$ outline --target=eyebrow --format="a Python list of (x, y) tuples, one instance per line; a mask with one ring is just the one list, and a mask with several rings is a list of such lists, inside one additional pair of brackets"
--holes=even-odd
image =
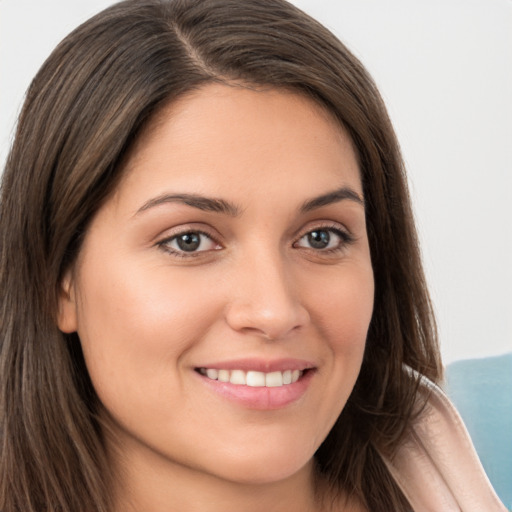
[(343, 187), (333, 191), (304, 202), (300, 209), (301, 213), (305, 213), (321, 207), (345, 200), (350, 200), (364, 206), (364, 200), (356, 191), (349, 187)]
[[(225, 214), (234, 217), (239, 216), (241, 212), (240, 208), (233, 204), (223, 199), (215, 198), (210, 198), (195, 194), (183, 193), (178, 194), (164, 194), (149, 200), (138, 209), (135, 216), (147, 210), (163, 204), (172, 203), (180, 203), (205, 211)], [(355, 202), (364, 206), (364, 201), (356, 191), (349, 187), (342, 187), (342, 188), (332, 191), (304, 202), (300, 208), (301, 213), (306, 213), (315, 209), (344, 200), (350, 200)]]
[(136, 215), (157, 206), (168, 203), (180, 203), (205, 211), (226, 214), (230, 216), (235, 217), (240, 214), (240, 209), (235, 205), (223, 199), (209, 198), (200, 195), (183, 193), (181, 194), (164, 194), (149, 200), (140, 208), (137, 210)]

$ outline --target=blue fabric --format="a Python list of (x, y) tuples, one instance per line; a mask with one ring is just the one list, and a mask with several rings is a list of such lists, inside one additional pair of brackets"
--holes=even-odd
[(446, 368), (446, 392), (459, 411), (470, 434), (483, 466), (496, 492), (507, 508), (512, 510), (512, 353), (501, 356), (479, 359), (458, 361), (451, 364)]

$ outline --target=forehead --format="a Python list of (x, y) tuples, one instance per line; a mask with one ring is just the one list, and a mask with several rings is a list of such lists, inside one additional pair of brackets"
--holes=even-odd
[(264, 185), (293, 191), (295, 185), (304, 188), (305, 182), (316, 184), (319, 190), (347, 184), (362, 194), (357, 160), (350, 137), (331, 113), (314, 101), (301, 94), (287, 90), (211, 84), (184, 96), (162, 109), (153, 119), (134, 145), (125, 163), (124, 177), (119, 189), (129, 186), (140, 192), (146, 189), (148, 194), (158, 192), (150, 187), (173, 187), (176, 191), (212, 193), (218, 195), (254, 190)]
[[(224, 83), (209, 83), (201, 87), (190, 90), (162, 107), (153, 116), (135, 142), (131, 149), (129, 157), (133, 157), (140, 149), (162, 133), (166, 126), (171, 121), (176, 127), (181, 122), (181, 118), (187, 116), (208, 128), (212, 122), (220, 123), (226, 118), (243, 120), (246, 126), (258, 128), (258, 121), (262, 118), (271, 125), (281, 118), (282, 120), (295, 118), (299, 120), (305, 112), (322, 120), (328, 125), (334, 135), (350, 138), (336, 115), (318, 100), (308, 96), (304, 92), (291, 88), (266, 86), (241, 82), (226, 82)], [(238, 112), (225, 108), (228, 106), (240, 107)], [(253, 117), (247, 118), (246, 114), (250, 105)], [(283, 110), (275, 107), (284, 104), (291, 108)], [(216, 117), (207, 117), (212, 113)], [(269, 118), (269, 112), (273, 112)]]

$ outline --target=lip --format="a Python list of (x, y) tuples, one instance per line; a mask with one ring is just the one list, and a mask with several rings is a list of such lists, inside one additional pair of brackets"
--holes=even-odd
[[(240, 359), (199, 365), (194, 369), (194, 373), (209, 390), (221, 398), (244, 408), (258, 410), (274, 410), (284, 408), (300, 400), (305, 394), (316, 372), (316, 366), (309, 361), (294, 359), (284, 359), (269, 361), (249, 359)], [(297, 382), (277, 387), (254, 387), (233, 384), (210, 379), (197, 371), (198, 368), (222, 369), (231, 370), (257, 371), (268, 373), (276, 371), (299, 370), (304, 372)]]
[(234, 360), (213, 362), (197, 365), (197, 368), (204, 368), (221, 369), (234, 370), (239, 369), (245, 371), (258, 371), (267, 373), (276, 371), (297, 370), (303, 370), (315, 368), (315, 364), (309, 361), (299, 359), (287, 358), (272, 360), (250, 359), (240, 359)]

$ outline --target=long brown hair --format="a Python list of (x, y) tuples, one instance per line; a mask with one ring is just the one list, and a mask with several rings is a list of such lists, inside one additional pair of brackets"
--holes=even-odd
[(98, 411), (99, 404), (85, 367), (77, 335), (63, 335), (56, 326), (57, 298), (62, 275), (76, 257), (91, 218), (120, 181), (121, 162), (145, 126), (162, 107), (187, 92), (213, 81), (237, 81), (298, 91), (327, 108), (349, 132), (358, 153), (365, 200), (368, 232), (375, 282), (375, 303), (361, 372), (353, 392), (337, 423), (315, 455), (318, 469), (335, 487), (358, 495), (371, 511), (405, 510), (406, 502), (387, 471), (381, 456), (392, 454), (413, 416), (417, 384), (403, 368), (405, 364), (436, 382), (441, 372), (434, 320), (423, 274), (402, 161), (395, 136), (379, 93), (364, 67), (328, 30), (284, 0), (126, 0), (103, 11), (72, 32), (52, 53), (29, 88), (3, 178), (0, 208), (0, 287), (2, 294), (0, 317), (0, 436), (0, 509), (4, 512), (108, 512), (110, 484)]

